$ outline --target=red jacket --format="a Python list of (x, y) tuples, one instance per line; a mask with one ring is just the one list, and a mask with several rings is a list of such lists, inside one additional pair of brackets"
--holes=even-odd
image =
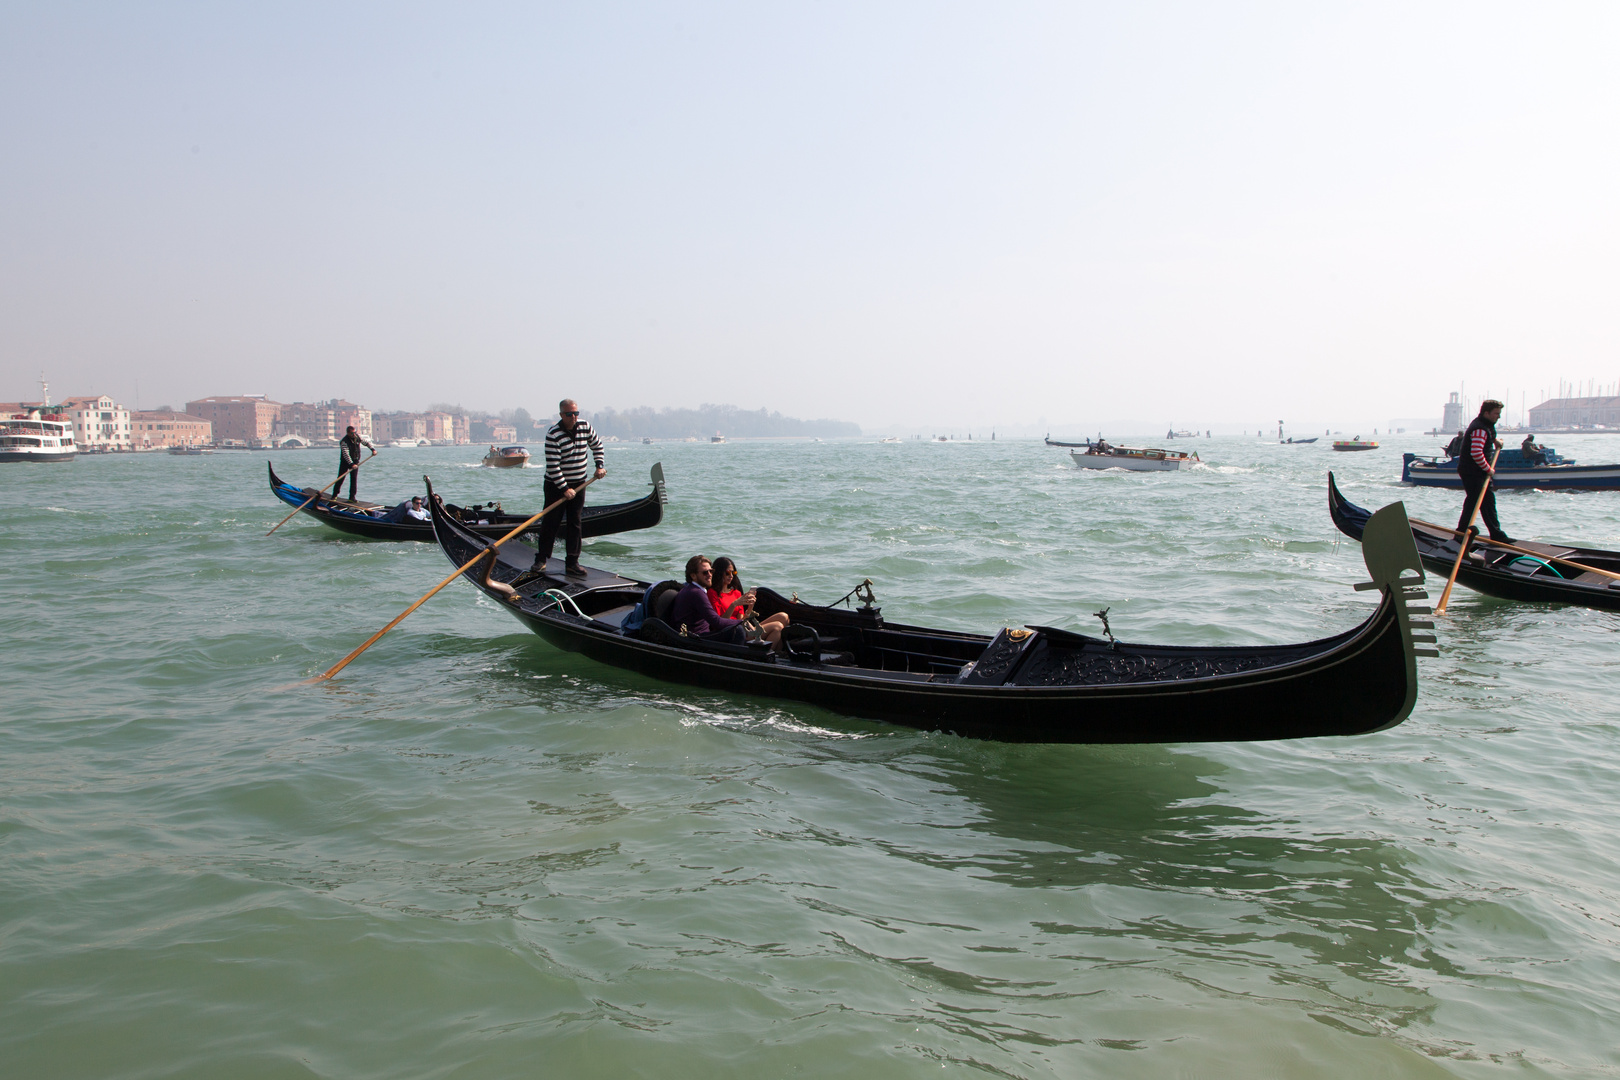
[[(743, 614), (741, 601), (743, 596), (741, 589), (733, 589), (723, 593), (719, 593), (712, 587), (707, 589), (707, 594), (716, 613), (722, 617), (729, 618), (740, 618)], [(736, 614), (731, 613), (732, 608), (736, 608)]]

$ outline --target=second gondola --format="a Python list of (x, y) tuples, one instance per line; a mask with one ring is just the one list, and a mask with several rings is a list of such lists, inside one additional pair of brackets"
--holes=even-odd
[[(379, 540), (433, 542), (432, 526), (428, 522), (386, 520), (388, 506), (322, 497), (312, 502), (313, 489), (297, 487), (281, 479), (270, 464), (269, 481), (274, 495), (289, 506), (302, 507), (302, 513), (344, 533)], [(582, 535), (587, 538), (655, 527), (661, 522), (667, 497), (661, 463), (653, 463), (650, 474), (652, 491), (640, 498), (621, 503), (585, 506), (582, 517)], [(484, 537), (499, 538), (524, 521), (530, 514), (504, 511), (498, 503), (464, 507), (445, 503), (445, 509), (459, 524)], [(528, 531), (539, 531), (538, 521)]]
[[(1565, 603), (1607, 610), (1620, 610), (1620, 579), (1607, 575), (1620, 573), (1620, 552), (1532, 541), (1515, 541), (1512, 547), (1475, 540), (1457, 572), (1457, 583), (1477, 592), (1514, 601)], [(1457, 561), (1458, 547), (1456, 530), (1442, 525), (1417, 521), (1412, 523), (1413, 538), (1424, 565), (1438, 574), (1448, 577)], [(1329, 512), (1336, 527), (1347, 536), (1361, 540), (1371, 512), (1345, 499), (1330, 472), (1328, 496)]]

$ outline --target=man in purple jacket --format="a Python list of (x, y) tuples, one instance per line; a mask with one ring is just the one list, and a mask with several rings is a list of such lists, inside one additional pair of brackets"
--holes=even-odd
[(742, 627), (742, 620), (724, 618), (716, 613), (707, 592), (712, 576), (712, 567), (708, 559), (700, 555), (691, 557), (686, 565), (686, 584), (677, 594), (670, 612), (670, 623), (677, 628), (684, 628), (690, 634), (707, 639), (737, 644), (745, 644), (746, 634)]

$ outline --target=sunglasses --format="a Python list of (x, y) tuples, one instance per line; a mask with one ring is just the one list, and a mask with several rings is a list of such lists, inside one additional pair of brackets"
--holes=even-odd
[(580, 412), (576, 411), (563, 411), (559, 414), (562, 416), (578, 416)]

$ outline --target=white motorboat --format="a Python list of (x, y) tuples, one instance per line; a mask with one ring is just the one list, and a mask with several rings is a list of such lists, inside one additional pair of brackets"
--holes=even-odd
[(1157, 448), (1114, 446), (1103, 440), (1096, 443), (1088, 442), (1085, 450), (1070, 450), (1071, 457), (1080, 468), (1099, 469), (1123, 469), (1133, 471), (1175, 471), (1200, 460), (1196, 452), (1191, 454)]

